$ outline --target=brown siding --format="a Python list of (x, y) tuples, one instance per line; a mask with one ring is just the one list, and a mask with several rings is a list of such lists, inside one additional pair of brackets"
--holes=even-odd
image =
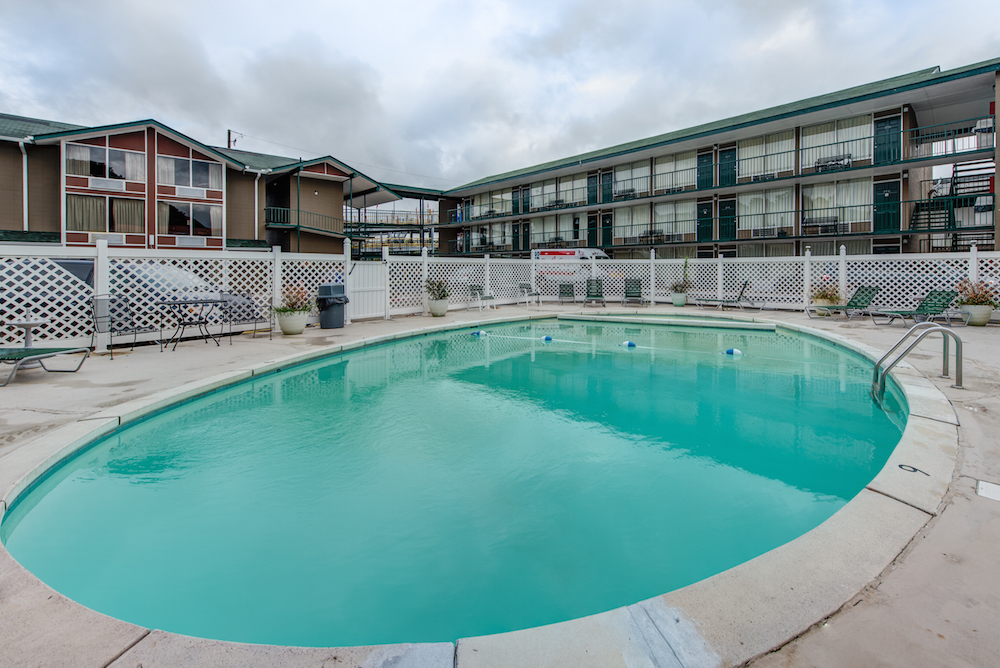
[[(341, 254), (343, 251), (343, 239), (336, 238), (302, 232), (300, 237), (301, 247), (301, 252), (311, 253)], [(296, 239), (295, 232), (291, 231), (291, 251), (296, 253)]]
[(11, 142), (0, 142), (0, 229), (7, 230), (23, 230), (22, 171), (22, 157), (18, 144)]
[(28, 185), (29, 231), (61, 232), (60, 183), (60, 150), (58, 146), (26, 146), (28, 157)]
[[(343, 183), (319, 179), (302, 177), (301, 182), (301, 210), (341, 219), (343, 218)], [(298, 208), (296, 201), (296, 177), (293, 176), (290, 181), (290, 208), (294, 209)]]
[(253, 190), (255, 174), (245, 174), (235, 170), (227, 170), (226, 177), (226, 193), (227, 237), (235, 239), (254, 239), (254, 194)]

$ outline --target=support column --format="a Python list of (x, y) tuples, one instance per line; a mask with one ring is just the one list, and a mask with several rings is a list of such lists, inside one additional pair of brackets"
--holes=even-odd
[(847, 264), (846, 259), (847, 255), (846, 250), (846, 245), (841, 245), (839, 253), (839, 278), (838, 287), (841, 298), (846, 302), (849, 298), (847, 294)]
[(272, 307), (280, 304), (282, 297), (282, 271), (281, 246), (273, 246), (272, 249), (273, 264), (272, 269), (272, 292), (271, 303)]
[[(493, 295), (491, 286), (490, 265), (490, 254), (484, 254), (484, 295)], [(495, 298), (494, 303), (495, 305)]]
[(724, 267), (723, 262), (724, 258), (720, 255), (717, 259), (717, 293), (716, 298), (720, 300), (724, 299)]
[[(108, 243), (106, 239), (98, 239), (96, 243), (96, 251), (94, 283), (95, 295), (108, 295), (111, 291), (110, 261), (108, 249)], [(111, 336), (109, 332), (97, 334), (95, 338), (95, 350), (108, 350), (111, 342)]]
[(809, 303), (809, 297), (811, 290), (811, 246), (806, 246), (803, 262), (803, 289), (802, 302), (804, 310), (808, 309)]
[(428, 250), (426, 247), (422, 247), (421, 252), (421, 260), (422, 264), (421, 269), (421, 288), (423, 292), (422, 301), (423, 316), (429, 315), (429, 300), (426, 288), (429, 275), (428, 266)]
[(978, 251), (976, 242), (971, 242), (968, 277), (970, 282), (975, 283), (979, 281), (978, 268), (979, 270), (978, 261)]
[(389, 248), (382, 245), (383, 278), (384, 282), (384, 320), (390, 320), (391, 290), (391, 274), (389, 262)]
[(655, 304), (656, 290), (656, 275), (655, 264), (656, 254), (654, 248), (650, 248), (650, 262), (649, 266), (650, 278), (650, 285), (649, 298), (651, 304)]

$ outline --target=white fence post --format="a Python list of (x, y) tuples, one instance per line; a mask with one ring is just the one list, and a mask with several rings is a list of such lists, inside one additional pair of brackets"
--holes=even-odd
[(596, 257), (592, 255), (590, 259), (591, 271), (591, 279), (596, 279), (598, 275), (596, 261)]
[(343, 275), (344, 281), (344, 294), (348, 301), (344, 309), (345, 325), (351, 324), (351, 320), (350, 315), (352, 302), (350, 284), (350, 277), (353, 271), (353, 259), (352, 261), (353, 251), (352, 246), (353, 242), (350, 238), (344, 239), (344, 271)]
[(655, 248), (650, 248), (650, 261), (649, 265), (650, 279), (650, 289), (649, 298), (651, 304), (655, 304), (656, 292), (656, 278), (655, 261), (656, 257)]
[(281, 303), (282, 295), (282, 269), (281, 246), (272, 246), (273, 261), (272, 278), (272, 293), (271, 302), (272, 306), (276, 306)]
[(724, 269), (723, 262), (724, 258), (720, 255), (717, 259), (717, 293), (716, 298), (720, 300), (724, 299)]
[[(108, 243), (106, 239), (98, 239), (96, 243), (95, 275), (94, 277), (95, 295), (103, 295), (110, 294), (111, 290), (110, 261), (108, 251)], [(111, 342), (111, 337), (110, 332), (97, 335), (95, 339), (95, 350), (108, 350)]]
[[(537, 284), (537, 278), (535, 258), (533, 252), (530, 257), (530, 282), (532, 291), (538, 291)], [(541, 302), (541, 296), (538, 301)]]
[(390, 280), (391, 274), (389, 262), (389, 248), (383, 245), (382, 252), (384, 287), (384, 320), (390, 320), (391, 290)]
[(838, 286), (841, 299), (846, 301), (848, 299), (847, 294), (848, 285), (847, 284), (847, 263), (846, 259), (847, 253), (846, 245), (841, 245), (839, 253), (839, 282)]
[(808, 310), (809, 302), (809, 297), (811, 290), (811, 246), (807, 246), (803, 258), (803, 308)]
[(486, 253), (484, 256), (484, 285), (483, 287), (485, 295), (493, 295), (491, 286), (490, 267), (490, 254)]
[(970, 255), (968, 277), (970, 282), (975, 283), (979, 282), (978, 269), (979, 269), (978, 262), (978, 251), (976, 242), (972, 241), (970, 249)]
[(422, 302), (423, 315), (429, 315), (429, 300), (426, 288), (428, 277), (428, 251), (427, 247), (423, 247), (421, 251), (421, 258), (422, 262), (421, 273), (421, 290), (423, 291)]

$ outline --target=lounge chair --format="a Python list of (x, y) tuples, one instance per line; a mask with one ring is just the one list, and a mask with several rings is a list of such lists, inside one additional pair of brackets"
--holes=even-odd
[(761, 310), (763, 306), (756, 306), (753, 301), (746, 297), (745, 293), (749, 285), (749, 280), (743, 282), (743, 284), (739, 293), (735, 299), (726, 298), (720, 299), (698, 298), (695, 299), (697, 306), (704, 309), (713, 308), (721, 310), (728, 306), (737, 307), (742, 310), (751, 309)]
[[(904, 325), (907, 318), (913, 319), (915, 323), (926, 320), (931, 320), (937, 317), (944, 317), (949, 326), (953, 323), (947, 311), (949, 305), (958, 295), (958, 291), (938, 290), (930, 291), (914, 310), (898, 310), (880, 309), (871, 312), (872, 322), (879, 325), (889, 325), (896, 319), (900, 319)], [(876, 316), (888, 318), (885, 322), (876, 321)]]
[(130, 349), (134, 350), (138, 333), (146, 333), (160, 331), (160, 327), (139, 325), (136, 320), (134, 312), (127, 298), (121, 295), (113, 294), (96, 295), (91, 302), (92, 327), (93, 325), (90, 347), (94, 347), (95, 338), (98, 333), (110, 335), (108, 347), (113, 361), (113, 337), (131, 334), (133, 339)]
[[(46, 371), (53, 372), (77, 372), (90, 353), (90, 348), (0, 348), (0, 362), (14, 366), (0, 387), (6, 386), (14, 377), (18, 370), (33, 362), (38, 362), (39, 366)], [(83, 357), (74, 369), (56, 369), (46, 367), (43, 360), (62, 355), (74, 354), (75, 353), (84, 353)]]
[(648, 306), (650, 302), (642, 293), (641, 280), (634, 278), (627, 278), (625, 281), (625, 291), (622, 300), (623, 307), (630, 301), (635, 301), (644, 306)]
[(538, 290), (533, 290), (531, 285), (527, 283), (520, 283), (518, 288), (519, 294), (519, 302), (522, 298), (525, 302), (526, 308), (530, 306), (531, 301), (537, 301), (540, 306), (540, 298), (541, 294)]
[(558, 302), (561, 306), (565, 299), (575, 304), (576, 299), (575, 294), (575, 285), (571, 283), (560, 283), (558, 287), (559, 288), (558, 297)]
[(606, 301), (603, 292), (603, 283), (602, 279), (588, 279), (586, 282), (586, 295), (584, 299), (584, 306), (586, 306), (589, 301), (600, 302), (602, 306), (606, 307)]
[[(267, 324), (269, 339), (273, 339), (273, 309), (268, 308), (262, 311), (250, 291), (245, 293), (220, 291), (220, 297), (223, 301), (220, 305), (222, 324), (229, 324), (230, 344), (232, 344), (233, 332), (233, 325), (253, 325), (252, 338), (255, 338), (259, 325)], [(267, 311), (267, 316), (262, 314)]]
[(483, 286), (470, 284), (469, 286), (470, 296), (470, 301), (467, 305), (467, 310), (471, 309), (472, 302), (476, 303), (481, 312), (485, 305), (487, 308), (492, 307), (495, 311), (495, 296), (484, 294)]
[[(852, 297), (846, 303), (826, 306), (810, 304), (806, 309), (806, 314), (811, 318), (831, 315), (835, 312), (840, 312), (849, 320), (856, 315), (863, 317), (870, 314), (869, 307), (875, 295), (882, 289), (877, 286), (862, 286), (857, 289)], [(814, 317), (813, 311), (817, 312)]]

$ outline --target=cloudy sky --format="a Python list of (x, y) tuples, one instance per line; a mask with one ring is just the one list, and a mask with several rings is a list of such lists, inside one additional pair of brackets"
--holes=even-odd
[(944, 70), (1000, 56), (1000, 2), (962, 0), (833, 2), (781, 0), (691, 2), (672, 0), (515, 0), (360, 2), (286, 0), (269, 2), (0, 0), (0, 112), (86, 125), (154, 118), (207, 144), (225, 145), (227, 128), (242, 134), (236, 147), (298, 158), (330, 154), (385, 182), (446, 188), (496, 173), (938, 65)]

